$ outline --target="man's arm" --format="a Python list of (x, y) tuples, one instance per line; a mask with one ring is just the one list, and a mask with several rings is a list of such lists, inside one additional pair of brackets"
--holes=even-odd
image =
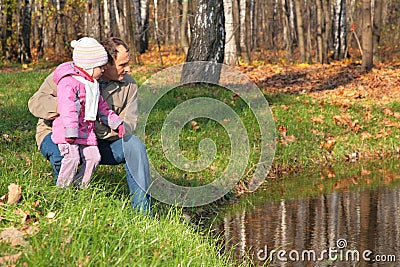
[(121, 112), (119, 115), (124, 121), (127, 133), (131, 135), (134, 131), (137, 125), (138, 115), (138, 87), (136, 81), (130, 76), (126, 75), (125, 79), (128, 80), (129, 92), (126, 96), (126, 101), (125, 101)]
[[(124, 120), (124, 124), (127, 128), (127, 132), (128, 134), (132, 133), (136, 126), (138, 114), (137, 113), (137, 90), (138, 88), (136, 82), (130, 75), (126, 74), (124, 80), (123, 84), (115, 82), (112, 82), (104, 88), (101, 89), (101, 94), (111, 110), (113, 110), (120, 118)], [(98, 138), (103, 139), (114, 140), (118, 139), (118, 133), (114, 131), (104, 124), (96, 121), (96, 134)]]
[(53, 74), (50, 74), (45, 80), (42, 84), (37, 92), (29, 99), (28, 103), (28, 107), (30, 111), (35, 117), (42, 118), (46, 120), (53, 120), (59, 116), (57, 109), (57, 86), (53, 80)]

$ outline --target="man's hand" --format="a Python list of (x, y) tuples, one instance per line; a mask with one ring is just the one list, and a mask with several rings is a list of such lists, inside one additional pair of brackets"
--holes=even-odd
[(72, 144), (75, 142), (76, 138), (77, 137), (66, 137), (65, 139), (67, 143)]
[(124, 126), (122, 122), (118, 127), (118, 134), (119, 138), (122, 138), (125, 134), (126, 131)]

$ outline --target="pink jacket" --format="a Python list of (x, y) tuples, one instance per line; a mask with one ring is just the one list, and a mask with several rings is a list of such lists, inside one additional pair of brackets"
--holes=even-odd
[[(75, 144), (92, 145), (97, 145), (97, 139), (95, 133), (95, 121), (88, 121), (84, 119), (85, 115), (85, 103), (86, 96), (85, 85), (71, 76), (74, 75), (80, 76), (92, 82), (92, 78), (86, 73), (74, 66), (73, 62), (68, 62), (62, 64), (57, 67), (54, 73), (53, 79), (57, 86), (58, 109), (59, 117), (54, 120), (52, 131), (52, 141), (57, 144), (67, 143), (64, 137), (76, 137)], [(122, 119), (111, 110), (109, 108), (105, 100), (100, 95), (98, 106), (97, 118), (103, 123), (107, 125), (114, 130), (122, 123)]]

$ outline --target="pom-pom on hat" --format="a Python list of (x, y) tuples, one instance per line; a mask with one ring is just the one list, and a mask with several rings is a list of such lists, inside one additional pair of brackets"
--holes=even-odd
[(86, 70), (92, 70), (93, 68), (105, 65), (108, 61), (108, 57), (107, 53), (105, 49), (98, 41), (93, 38), (88, 37), (84, 37), (80, 39), (71, 41), (71, 45), (74, 49), (73, 50), (73, 55), (72, 59), (76, 66), (80, 67)]

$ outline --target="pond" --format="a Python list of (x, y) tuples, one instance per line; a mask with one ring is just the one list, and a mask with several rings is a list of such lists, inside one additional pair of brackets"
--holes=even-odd
[[(400, 266), (400, 187), (398, 180), (400, 173), (398, 169), (398, 160), (390, 162), (376, 162), (368, 167), (359, 165), (341, 166), (342, 174), (327, 178), (320, 175), (325, 171), (316, 171), (307, 174), (305, 178), (298, 177), (281, 179), (284, 181), (291, 180), (292, 186), (304, 192), (303, 186), (314, 188), (308, 196), (296, 197), (296, 190), (291, 191), (292, 196), (279, 199), (271, 199), (266, 195), (271, 195), (271, 189), (262, 189), (251, 197), (243, 198), (240, 203), (227, 207), (222, 213), (215, 228), (218, 233), (223, 237), (225, 250), (233, 249), (237, 261), (242, 261), (257, 266)], [(330, 190), (319, 190), (328, 186)], [(330, 171), (335, 173), (335, 169), (331, 167)], [(346, 184), (346, 188), (337, 185)], [(349, 180), (353, 182), (343, 182)]]

